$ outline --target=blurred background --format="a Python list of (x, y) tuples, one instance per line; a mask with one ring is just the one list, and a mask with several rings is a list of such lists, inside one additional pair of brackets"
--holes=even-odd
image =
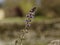
[[(35, 5), (37, 8), (37, 10), (35, 14), (35, 18), (33, 19), (31, 20), (33, 20), (30, 27), (29, 31), (26, 35), (25, 33), (25, 38), (27, 38), (23, 41), (23, 45), (48, 45), (49, 44), (51, 40), (60, 39), (60, 0), (0, 0), (0, 45), (15, 45), (15, 40), (18, 39), (19, 35), (20, 37), (19, 33), (21, 33), (20, 30), (23, 30), (25, 28), (25, 24), (26, 14), (28, 14), (28, 13)], [(17, 44), (20, 45), (20, 44), (21, 43)]]

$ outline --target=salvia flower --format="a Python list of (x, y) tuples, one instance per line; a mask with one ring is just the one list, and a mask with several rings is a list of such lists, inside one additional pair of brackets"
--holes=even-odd
[(26, 23), (25, 28), (27, 31), (28, 29), (31, 25), (31, 21), (33, 20), (30, 19), (34, 18), (35, 10), (36, 12), (36, 7), (33, 7), (26, 16), (26, 18), (25, 22), (26, 20), (25, 24)]
[[(32, 8), (26, 16), (25, 25), (25, 29), (23, 30), (21, 30), (21, 32), (19, 36), (20, 40), (20, 45), (23, 45), (23, 41), (25, 38), (25, 33), (28, 33), (28, 30), (31, 25), (31, 21), (33, 20), (31, 20), (34, 16), (36, 9), (36, 7)], [(17, 39), (15, 42), (15, 45), (17, 45), (18, 41)]]

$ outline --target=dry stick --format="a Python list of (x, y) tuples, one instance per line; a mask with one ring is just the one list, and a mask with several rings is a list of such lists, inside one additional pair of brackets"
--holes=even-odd
[[(30, 11), (26, 16), (27, 20), (26, 18), (26, 23), (25, 28), (26, 29), (22, 30), (22, 35), (21, 33), (22, 36), (20, 42), (21, 40), (20, 45), (23, 45), (23, 42), (25, 34), (28, 33), (29, 28), (31, 24), (31, 18), (33, 18), (36, 10), (36, 7), (33, 7)], [(18, 41), (17, 42), (16, 40), (15, 45), (17, 45)]]
[(22, 34), (20, 45), (23, 45), (24, 35), (25, 34), (24, 31), (23, 29)]

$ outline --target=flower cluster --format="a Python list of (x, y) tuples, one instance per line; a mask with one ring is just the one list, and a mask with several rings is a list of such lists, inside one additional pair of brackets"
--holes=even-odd
[(25, 29), (28, 30), (31, 24), (31, 19), (34, 18), (35, 10), (36, 12), (36, 7), (32, 8), (26, 16), (27, 20), (26, 18), (26, 22)]

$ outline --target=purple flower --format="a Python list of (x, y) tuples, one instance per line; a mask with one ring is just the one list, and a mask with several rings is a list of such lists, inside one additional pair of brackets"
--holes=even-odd
[(30, 16), (30, 18), (33, 18), (34, 17), (31, 13)]
[(26, 20), (26, 22), (31, 22), (31, 20)]
[(29, 14), (25, 17), (29, 18), (33, 18), (34, 16), (31, 14)]
[(25, 28), (28, 29), (29, 26), (30, 28), (31, 24), (28, 23), (28, 25), (27, 23)]
[(25, 20), (26, 24), (26, 27), (25, 27), (27, 30), (29, 26), (30, 28), (31, 24), (31, 19), (34, 18), (34, 14), (35, 14), (36, 7), (35, 7), (31, 10), (30, 11), (26, 16), (27, 19)]

